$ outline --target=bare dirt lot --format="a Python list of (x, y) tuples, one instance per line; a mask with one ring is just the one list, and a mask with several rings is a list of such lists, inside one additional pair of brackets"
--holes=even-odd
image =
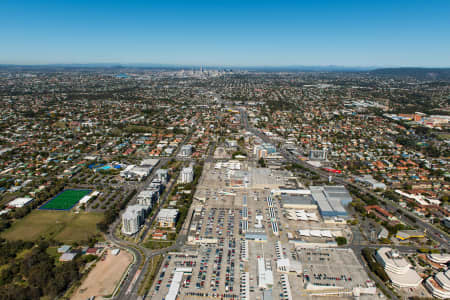
[(117, 256), (112, 255), (110, 250), (108, 250), (105, 261), (98, 261), (94, 269), (89, 274), (82, 284), (75, 293), (71, 299), (74, 300), (85, 300), (92, 296), (107, 296), (112, 294), (116, 286), (129, 265), (132, 261), (132, 255), (122, 249)]

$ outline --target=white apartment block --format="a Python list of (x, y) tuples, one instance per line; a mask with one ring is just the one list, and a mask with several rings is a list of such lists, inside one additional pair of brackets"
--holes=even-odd
[(194, 171), (192, 167), (186, 167), (188, 168), (183, 168), (181, 172), (180, 179), (181, 183), (189, 183), (193, 181), (194, 177)]
[(192, 149), (193, 149), (192, 145), (185, 145), (181, 147), (180, 152), (180, 156), (187, 157), (188, 157), (192, 155)]
[(151, 208), (153, 204), (153, 203), (157, 196), (156, 194), (157, 192), (153, 190), (142, 190), (137, 196), (137, 201), (139, 205), (149, 206)]
[(135, 234), (135, 233), (139, 231), (140, 227), (144, 222), (145, 218), (145, 214), (148, 208), (148, 206), (140, 205), (131, 205), (126, 208), (126, 210), (122, 216), (122, 233), (129, 235)]

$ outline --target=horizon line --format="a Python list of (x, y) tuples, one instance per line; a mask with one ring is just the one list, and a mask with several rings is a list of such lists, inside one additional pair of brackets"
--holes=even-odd
[(369, 69), (392, 68), (420, 68), (425, 69), (432, 68), (445, 69), (450, 68), (450, 66), (416, 65), (349, 65), (329, 64), (305, 65), (301, 64), (275, 65), (255, 65), (211, 64), (196, 64), (160, 63), (138, 62), (133, 63), (107, 62), (97, 62), (77, 63), (72, 63), (0, 63), (0, 66), (32, 67), (47, 66), (94, 66), (96, 65), (101, 66), (120, 67), (118, 66), (129, 67), (175, 67), (179, 68), (186, 67), (192, 68), (193, 67), (220, 68), (344, 68)]

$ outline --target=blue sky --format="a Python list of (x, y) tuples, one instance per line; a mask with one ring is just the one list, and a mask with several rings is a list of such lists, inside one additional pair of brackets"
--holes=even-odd
[(61, 0), (49, 1), (0, 0), (0, 63), (27, 64), (68, 63), (153, 63), (174, 64), (255, 66), (308, 65), (376, 66), (450, 66), (450, 0), (436, 1), (431, 0), (413, 1), (394, 0), (354, 1), (337, 0), (333, 1), (267, 1), (263, 0), (193, 1), (148, 0), (144, 1)]

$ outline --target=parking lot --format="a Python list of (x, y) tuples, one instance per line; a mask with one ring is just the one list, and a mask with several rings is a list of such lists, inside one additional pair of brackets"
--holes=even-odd
[(229, 295), (225, 298), (238, 298), (239, 292), (239, 244), (233, 239), (228, 239), (220, 238), (217, 245), (201, 246), (199, 250), (188, 254), (182, 253), (171, 253), (166, 259), (154, 285), (154, 294), (151, 295), (151, 299), (163, 299), (167, 293), (172, 282), (173, 274), (176, 269), (191, 268), (192, 272), (185, 272), (180, 288), (180, 294), (183, 298), (188, 299), (194, 297), (217, 295)]
[(212, 295), (225, 295), (224, 298), (238, 298), (239, 292), (240, 241), (239, 236), (239, 226), (240, 210), (236, 209), (211, 207), (213, 208), (202, 208), (196, 223), (191, 228), (195, 228), (195, 236), (203, 238), (213, 239), (217, 242), (199, 246), (197, 251), (190, 253), (187, 257), (182, 254), (173, 254), (168, 256), (160, 273), (154, 287), (155, 292), (150, 299), (162, 299), (168, 292), (174, 271), (178, 268), (192, 268), (192, 273), (183, 275), (183, 279), (180, 289), (180, 295), (186, 299), (194, 299), (197, 297), (208, 297)]
[(365, 286), (369, 279), (368, 276), (358, 261), (355, 255), (351, 249), (333, 248), (309, 249), (303, 248), (305, 249), (298, 249), (296, 252), (303, 264), (303, 279), (306, 286), (309, 284), (326, 287), (341, 287), (345, 289), (351, 289), (358, 286)]
[[(180, 299), (203, 299), (207, 298), (232, 299), (262, 299), (268, 297), (274, 299), (290, 299), (311, 299), (315, 297), (307, 288), (309, 283), (319, 287), (341, 287), (348, 292), (358, 285), (365, 285), (368, 277), (350, 249), (296, 249), (289, 239), (300, 239), (298, 229), (325, 229), (337, 232), (346, 232), (346, 227), (326, 224), (320, 220), (315, 222), (304, 222), (288, 220), (278, 198), (268, 199), (272, 188), (278, 188), (286, 182), (281, 172), (276, 173), (266, 170), (253, 170), (247, 166), (252, 164), (243, 163), (240, 170), (245, 178), (247, 170), (251, 180), (239, 187), (230, 186), (230, 174), (228, 170), (214, 168), (214, 164), (206, 164), (194, 200), (195, 212), (189, 227), (188, 244), (194, 249), (188, 253), (173, 253), (167, 256), (154, 284), (152, 292), (146, 299), (162, 299), (166, 297), (176, 272), (184, 270), (178, 294)], [(279, 271), (277, 263), (279, 259), (288, 259), (290, 263), (304, 269), (304, 275), (299, 271)], [(262, 282), (265, 275), (268, 281)], [(259, 180), (251, 179), (258, 176)], [(263, 268), (264, 276), (260, 274)]]

